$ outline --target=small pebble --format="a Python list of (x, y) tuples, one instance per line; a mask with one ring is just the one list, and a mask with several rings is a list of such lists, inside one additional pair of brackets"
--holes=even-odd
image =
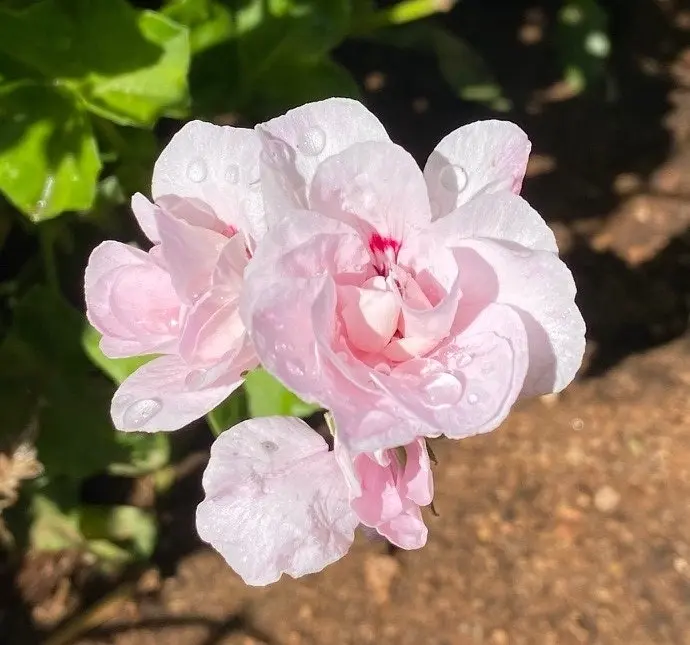
[(597, 510), (603, 513), (609, 513), (616, 509), (620, 501), (620, 494), (613, 488), (607, 485), (600, 488), (597, 491), (594, 498), (594, 504)]

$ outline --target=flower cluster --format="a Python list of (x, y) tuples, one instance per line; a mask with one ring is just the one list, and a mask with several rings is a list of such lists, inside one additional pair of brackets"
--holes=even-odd
[(431, 504), (434, 491), (426, 439), (441, 436), (461, 438), (496, 429), (519, 398), (559, 391), (571, 381), (583, 358), (585, 327), (574, 301), (575, 287), (547, 224), (519, 195), (531, 147), (526, 135), (513, 123), (491, 120), (460, 127), (440, 141), (422, 171), (404, 149), (392, 142), (382, 124), (357, 101), (333, 99), (302, 106), (250, 130), (193, 122), (182, 128), (162, 154), (153, 172), (153, 204), (139, 194), (131, 202), (136, 218), (154, 246), (147, 252), (109, 241), (94, 250), (85, 276), (89, 320), (103, 334), (102, 349), (109, 356), (161, 354), (126, 380), (112, 401), (113, 422), (122, 430), (174, 430), (209, 411), (241, 384), (244, 372), (260, 364), (300, 397), (328, 409), (335, 442), (332, 451), (321, 436), (299, 419), (274, 417), (244, 421), (216, 439), (203, 481), (206, 497), (197, 510), (197, 530), (249, 584), (269, 584), (285, 573), (295, 577), (320, 570), (346, 553), (359, 523), (372, 528), (400, 548), (415, 549), (426, 543), (427, 531), (420, 508)]

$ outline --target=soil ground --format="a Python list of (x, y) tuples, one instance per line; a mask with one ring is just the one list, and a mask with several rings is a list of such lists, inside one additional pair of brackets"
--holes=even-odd
[[(111, 603), (77, 645), (310, 645), (376, 643), (447, 645), (690, 644), (690, 288), (690, 6), (670, 0), (611, 1), (614, 56), (608, 77), (592, 94), (566, 100), (546, 31), (556, 3), (518, 0), (466, 0), (442, 21), (482, 50), (516, 107), (507, 117), (523, 125), (535, 144), (524, 193), (549, 221), (578, 283), (580, 304), (588, 324), (588, 353), (579, 378), (563, 395), (521, 403), (501, 429), (486, 437), (436, 443), (436, 505), (441, 517), (429, 517), (430, 543), (418, 552), (402, 552), (360, 534), (350, 554), (320, 574), (296, 581), (287, 578), (267, 589), (248, 589), (216, 554), (198, 543), (192, 528), (202, 463), (195, 464), (160, 508), (164, 530), (154, 568), (139, 580), (133, 592)], [(485, 109), (460, 102), (444, 84), (432, 60), (359, 42), (342, 49), (337, 55), (370, 88), (365, 99), (398, 140), (422, 161), (439, 138), (461, 123), (491, 115)], [(41, 634), (82, 611), (104, 588), (89, 589), (72, 555), (27, 558), (5, 617), (11, 619), (10, 645), (43, 642)]]

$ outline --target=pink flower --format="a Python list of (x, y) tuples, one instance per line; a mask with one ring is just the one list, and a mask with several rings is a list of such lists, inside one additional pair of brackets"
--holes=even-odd
[(355, 454), (410, 444), (420, 436), (464, 437), (496, 429), (519, 397), (559, 391), (572, 380), (583, 356), (585, 324), (574, 302), (575, 288), (570, 272), (559, 258), (554, 236), (539, 214), (518, 196), (531, 146), (525, 134), (514, 124), (498, 121), (477, 122), (460, 128), (444, 138), (431, 155), (422, 173), (409, 153), (391, 142), (378, 120), (355, 100), (333, 99), (303, 106), (257, 127), (263, 143), (261, 177), (269, 230), (247, 271), (242, 299), (243, 317), (263, 366), (304, 399), (332, 409), (342, 443)]
[(247, 584), (264, 585), (274, 582), (284, 573), (296, 577), (319, 571), (346, 554), (354, 538), (354, 529), (361, 522), (374, 528), (392, 542), (405, 549), (420, 548), (426, 541), (427, 531), (418, 506), (429, 504), (433, 495), (428, 456), (424, 442), (418, 439), (405, 448), (406, 457), (404, 466), (394, 451), (383, 451), (377, 455), (358, 455), (353, 461), (341, 447), (329, 452), (326, 442), (302, 421), (293, 418), (268, 417), (245, 421), (220, 435), (212, 447), (210, 460), (203, 478), (205, 498), (197, 508), (197, 527), (200, 537), (214, 547)]
[(242, 372), (257, 366), (256, 356), (239, 314), (239, 299), (249, 255), (264, 232), (263, 203), (258, 189), (260, 145), (254, 131), (195, 122), (185, 125), (164, 150), (155, 165), (152, 184), (153, 204), (139, 193), (132, 198), (132, 208), (141, 228), (154, 245), (148, 252), (114, 241), (105, 241), (93, 251), (86, 270), (85, 287), (88, 320), (102, 334), (101, 349), (110, 358), (144, 354), (160, 354), (124, 381), (112, 400), (111, 413), (118, 430), (175, 430), (210, 411), (242, 383)]

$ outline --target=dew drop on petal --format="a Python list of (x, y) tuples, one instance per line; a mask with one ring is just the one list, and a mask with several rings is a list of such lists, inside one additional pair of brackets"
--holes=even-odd
[(479, 398), (476, 394), (472, 393), (468, 394), (467, 399), (468, 403), (472, 405), (476, 404), (478, 402)]
[(460, 166), (452, 165), (448, 165), (441, 170), (440, 177), (440, 183), (448, 191), (461, 193), (467, 186), (468, 182), (468, 176), (465, 170)]
[(186, 173), (189, 180), (195, 183), (203, 182), (207, 176), (207, 166), (205, 160), (198, 158), (189, 163)]
[(463, 391), (463, 387), (460, 381), (452, 375), (445, 372), (437, 372), (426, 377), (423, 381), (421, 385), (431, 405), (436, 406), (448, 406), (456, 404), (460, 400)]
[(234, 164), (230, 164), (227, 168), (225, 172), (225, 178), (228, 183), (234, 185), (239, 183), (240, 175), (240, 170), (238, 166)]
[(204, 387), (208, 380), (208, 371), (205, 369), (194, 369), (185, 377), (185, 387), (189, 390), (198, 390)]
[(261, 444), (262, 448), (267, 452), (271, 453), (276, 451), (278, 450), (278, 446), (275, 442), (271, 441), (262, 441)]
[(317, 156), (324, 150), (326, 142), (326, 135), (322, 128), (315, 126), (310, 128), (301, 135), (298, 145), (299, 148), (302, 153), (308, 156)]
[(157, 415), (161, 410), (163, 406), (161, 401), (155, 397), (150, 399), (141, 399), (131, 404), (125, 411), (123, 417), (123, 423), (126, 428), (131, 429), (136, 429), (141, 427)]

